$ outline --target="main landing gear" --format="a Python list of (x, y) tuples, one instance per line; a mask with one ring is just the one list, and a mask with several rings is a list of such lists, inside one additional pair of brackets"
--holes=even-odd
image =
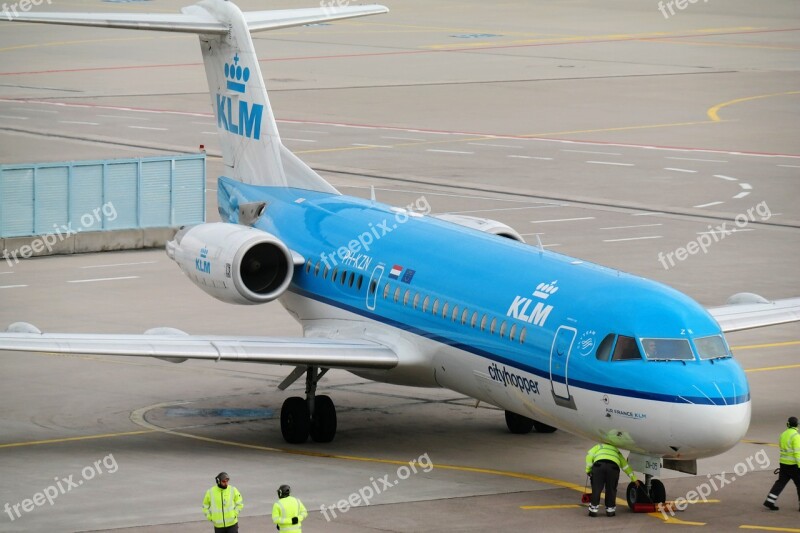
[(527, 417), (505, 410), (505, 418), (507, 426), (510, 432), (516, 434), (529, 434), (533, 428), (539, 433), (553, 433), (558, 429)]
[(659, 480), (654, 478), (649, 474), (645, 474), (645, 483), (638, 487), (635, 483), (631, 482), (627, 487), (626, 496), (628, 505), (631, 510), (635, 510), (634, 507), (636, 503), (643, 504), (641, 503), (650, 504), (665, 503), (666, 499), (666, 492), (664, 484)]
[[(310, 366), (305, 369), (306, 381), (305, 399), (297, 396), (287, 398), (284, 402), (281, 411), (281, 431), (285, 441), (291, 444), (300, 444), (306, 442), (310, 436), (313, 441), (323, 443), (331, 442), (335, 436), (337, 425), (336, 410), (333, 402), (329, 396), (316, 394), (317, 383), (328, 370)], [(294, 372), (284, 383), (293, 377)]]

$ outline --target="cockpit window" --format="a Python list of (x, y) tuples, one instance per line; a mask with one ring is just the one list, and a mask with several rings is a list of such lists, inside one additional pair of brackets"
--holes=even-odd
[(693, 360), (694, 356), (690, 345), (688, 339), (672, 339), (650, 338), (643, 338), (641, 340), (648, 360)]
[(612, 361), (631, 360), (641, 359), (641, 355), (637, 344), (635, 338), (619, 335), (612, 357)]
[(706, 337), (698, 338), (694, 339), (695, 346), (699, 355), (700, 359), (713, 359), (717, 358), (730, 357), (730, 354), (724, 341), (721, 335), (714, 335)]
[(596, 359), (603, 361), (608, 361), (611, 353), (611, 350), (615, 336), (614, 334), (608, 334), (601, 342), (596, 352)]

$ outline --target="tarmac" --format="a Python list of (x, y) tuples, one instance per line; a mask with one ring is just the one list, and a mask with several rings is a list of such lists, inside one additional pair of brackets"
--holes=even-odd
[[(720, 305), (733, 293), (754, 292), (771, 299), (798, 296), (800, 164), (800, 12), (792, 1), (667, 3), (649, 2), (411, 2), (388, 2), (389, 15), (255, 35), (255, 42), (284, 143), (341, 191), (397, 205), (426, 202), (434, 213), (460, 213), (497, 219), (551, 250), (665, 282), (707, 306)], [(795, 490), (787, 486), (772, 513), (761, 506), (778, 466), (777, 439), (789, 415), (798, 415), (800, 325), (792, 324), (726, 335), (751, 385), (753, 416), (746, 438), (727, 453), (700, 461), (697, 476), (665, 471), (668, 499), (708, 494), (676, 515), (630, 513), (621, 502), (615, 518), (585, 516), (583, 460), (590, 442), (567, 433), (512, 435), (506, 429), (502, 411), (446, 390), (389, 386), (331, 370), (319, 388), (336, 401), (339, 430), (332, 444), (285, 445), (279, 433), (279, 409), (287, 394), (276, 389), (290, 369), (278, 366), (7, 353), (0, 355), (0, 382), (4, 395), (0, 418), (0, 531), (211, 531), (200, 510), (203, 494), (219, 471), (226, 471), (245, 497), (241, 531), (273, 528), (269, 517), (277, 486), (287, 482), (309, 510), (304, 531), (365, 532), (528, 530), (565, 531), (737, 530), (800, 531)], [(215, 190), (221, 162), (200, 53), (194, 36), (1, 23), (0, 28), (0, 164), (194, 152), (203, 144), (208, 156), (208, 221), (217, 220)], [(161, 249), (52, 256), (0, 264), (0, 327), (22, 320), (52, 332), (138, 333), (165, 325), (198, 334), (299, 336), (300, 328), (278, 303), (243, 307), (219, 303), (191, 284)], [(183, 4), (175, 1), (126, 3), (51, 1), (33, 10), (176, 12)], [(724, 223), (734, 231), (697, 255), (677, 252)], [(243, 10), (314, 6), (295, 2), (246, 3)]]

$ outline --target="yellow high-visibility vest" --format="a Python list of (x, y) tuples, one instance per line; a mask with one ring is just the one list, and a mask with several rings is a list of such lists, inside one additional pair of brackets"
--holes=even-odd
[(204, 513), (207, 519), (213, 522), (215, 527), (219, 528), (228, 527), (234, 525), (238, 522), (238, 517), (243, 507), (243, 500), (239, 490), (232, 486), (229, 486), (224, 490), (215, 485), (206, 492), (203, 502), (203, 507)]

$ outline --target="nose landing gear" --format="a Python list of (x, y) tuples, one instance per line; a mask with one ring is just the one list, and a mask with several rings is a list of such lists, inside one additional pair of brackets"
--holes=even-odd
[(629, 508), (634, 512), (636, 511), (635, 504), (657, 504), (666, 502), (666, 492), (664, 484), (659, 480), (654, 478), (649, 474), (645, 474), (645, 482), (639, 486), (632, 482), (628, 486), (626, 492), (626, 497)]

